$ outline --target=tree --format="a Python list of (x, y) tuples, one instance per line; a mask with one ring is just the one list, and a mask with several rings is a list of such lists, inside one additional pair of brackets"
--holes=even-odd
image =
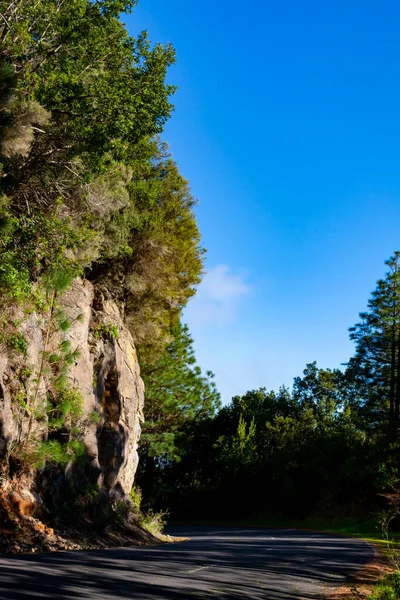
[[(1, 41), (0, 56), (0, 221), (9, 237), (1, 243), (3, 272), (3, 293), (7, 293), (9, 282), (20, 282), (19, 287), (26, 288), (26, 279), (33, 283), (53, 268), (52, 259), (71, 261), (71, 257), (80, 271), (96, 259), (101, 240), (95, 240), (99, 215), (90, 202), (93, 180), (106, 172), (115, 171), (115, 163), (129, 162), (134, 147), (144, 139), (160, 133), (172, 109), (169, 98), (174, 89), (165, 83), (166, 70), (174, 60), (174, 51), (170, 46), (150, 45), (144, 32), (137, 39), (131, 38), (117, 16), (121, 7), (128, 10), (135, 5), (134, 1), (107, 0), (95, 2), (87, 0), (38, 0), (34, 2), (12, 2), (0, 0), (0, 37)], [(122, 207), (118, 199), (109, 200), (105, 216)], [(62, 232), (67, 231), (69, 240), (59, 235), (60, 223)], [(33, 247), (35, 240), (39, 240), (37, 253)], [(49, 253), (45, 248), (49, 239)], [(28, 252), (24, 251), (28, 239)]]
[(316, 362), (307, 364), (302, 377), (295, 377), (293, 385), (293, 399), (302, 411), (310, 408), (320, 423), (325, 421), (328, 422), (338, 417), (344, 406), (343, 381), (343, 374), (339, 369), (331, 370), (318, 369)]
[[(150, 46), (145, 31), (135, 39), (130, 36), (118, 18), (120, 9), (130, 10), (137, 2), (114, 0), (92, 2), (88, 0), (70, 0), (67, 5), (61, 0), (43, 0), (16, 3), (0, 0), (0, 11), (3, 16), (0, 27), (2, 63), (16, 75), (11, 102), (3, 109), (8, 119), (5, 134), (8, 140), (21, 135), (22, 124), (32, 137), (32, 144), (28, 145), (23, 153), (19, 152), (18, 171), (6, 160), (5, 168), (8, 180), (25, 180), (35, 172), (48, 176), (49, 171), (60, 170), (60, 165), (72, 168), (76, 172), (83, 163), (86, 179), (88, 172), (100, 170), (112, 160), (123, 160), (130, 146), (145, 137), (160, 133), (173, 108), (168, 99), (175, 89), (165, 83), (166, 70), (176, 57), (171, 46)], [(45, 127), (34, 129), (37, 110), (32, 111), (28, 106), (37, 107), (37, 103), (47, 112), (49, 119)], [(21, 115), (25, 115), (25, 122), (21, 124)]]
[[(141, 361), (149, 363), (159, 359), (171, 337), (171, 329), (179, 318), (179, 314), (188, 300), (195, 292), (195, 285), (200, 282), (204, 255), (204, 251), (200, 244), (200, 235), (193, 210), (195, 203), (187, 182), (181, 175), (165, 144), (157, 140), (144, 140), (132, 148), (129, 165), (129, 181), (126, 185), (127, 197), (123, 206), (103, 220), (103, 241), (95, 267), (88, 275), (99, 283), (105, 283), (124, 304), (127, 320), (140, 352)], [(115, 192), (110, 195), (115, 198)]]
[(175, 89), (165, 82), (167, 68), (176, 60), (172, 46), (151, 45), (145, 32), (133, 39), (119, 19), (119, 10), (131, 10), (137, 1), (107, 0), (41, 0), (16, 3), (0, 0), (0, 36), (2, 43), (0, 50), (0, 297), (23, 300), (32, 297), (32, 287), (58, 269), (85, 276), (124, 305), (127, 322), (144, 361), (157, 360), (168, 342), (169, 331), (201, 278), (204, 251), (193, 210), (195, 202), (188, 185), (158, 135), (173, 110), (170, 98)]
[[(150, 44), (145, 31), (133, 39), (119, 18), (119, 12), (132, 10), (137, 0), (0, 0), (0, 305), (3, 324), (10, 318), (16, 302), (26, 312), (35, 311), (46, 319), (54, 304), (46, 296), (46, 282), (53, 280), (55, 275), (71, 280), (82, 275), (94, 284), (97, 297), (112, 297), (121, 310), (132, 333), (145, 371), (160, 358), (167, 344), (177, 335), (180, 343), (192, 344), (185, 329), (175, 332), (182, 309), (200, 281), (204, 254), (193, 209), (195, 202), (187, 182), (181, 175), (166, 146), (158, 137), (173, 108), (170, 100), (175, 88), (166, 83), (166, 71), (176, 58), (171, 45)], [(188, 348), (180, 366), (186, 378), (184, 383), (172, 382), (182, 410), (181, 420), (195, 418), (196, 400), (204, 414), (218, 397), (209, 374), (204, 378), (195, 364), (192, 351)]]
[(162, 470), (165, 464), (172, 460), (179, 461), (184, 450), (186, 438), (192, 426), (211, 417), (220, 406), (220, 397), (213, 380), (213, 374), (208, 370), (204, 376), (196, 363), (193, 347), (193, 341), (186, 326), (179, 323), (171, 331), (172, 340), (161, 358), (155, 364), (141, 363), (141, 372), (145, 385), (145, 421), (142, 428), (138, 482), (149, 495), (157, 482), (156, 469)]
[(368, 311), (360, 314), (361, 321), (350, 329), (350, 338), (356, 343), (356, 352), (347, 365), (347, 378), (354, 383), (360, 393), (359, 404), (359, 411), (368, 424), (374, 428), (382, 426), (387, 429), (393, 438), (399, 426), (400, 414), (400, 252), (396, 252), (385, 264), (390, 268), (385, 278), (378, 281), (377, 286), (368, 303)]

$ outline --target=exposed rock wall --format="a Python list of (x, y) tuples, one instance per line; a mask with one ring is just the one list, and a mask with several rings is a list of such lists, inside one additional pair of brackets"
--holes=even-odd
[[(0, 458), (14, 444), (23, 441), (30, 429), (37, 436), (46, 436), (46, 422), (41, 418), (30, 422), (29, 412), (18, 406), (18, 391), (22, 381), (28, 397), (37, 397), (37, 401), (44, 402), (51, 385), (50, 377), (46, 372), (38, 379), (44, 349), (48, 352), (55, 351), (63, 340), (70, 340), (71, 348), (79, 350), (79, 357), (69, 369), (68, 376), (71, 386), (77, 388), (82, 392), (84, 400), (84, 414), (81, 421), (81, 439), (85, 446), (88, 459), (85, 467), (92, 482), (98, 484), (100, 489), (112, 497), (123, 497), (128, 494), (132, 486), (138, 462), (137, 448), (140, 434), (140, 423), (143, 419), (144, 389), (132, 336), (125, 326), (121, 312), (112, 299), (106, 297), (89, 282), (77, 279), (66, 293), (57, 299), (57, 308), (64, 311), (71, 324), (67, 332), (63, 333), (55, 328), (48, 337), (48, 315), (17, 315), (20, 319), (19, 330), (24, 334), (27, 344), (27, 354), (26, 358), (3, 347), (0, 351)], [(109, 334), (110, 328), (119, 335)]]

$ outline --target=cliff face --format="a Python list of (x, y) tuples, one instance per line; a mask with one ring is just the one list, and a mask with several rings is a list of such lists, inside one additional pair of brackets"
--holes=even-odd
[[(51, 374), (43, 368), (43, 355), (48, 356), (66, 342), (76, 354), (76, 358), (68, 369), (67, 377), (70, 388), (79, 389), (83, 397), (83, 413), (80, 418), (78, 437), (84, 446), (86, 459), (78, 466), (67, 465), (63, 473), (73, 470), (77, 480), (88, 481), (111, 499), (126, 498), (132, 486), (138, 462), (137, 447), (140, 434), (140, 423), (143, 419), (143, 409), (144, 389), (132, 336), (124, 324), (123, 316), (115, 303), (94, 287), (90, 282), (77, 279), (66, 293), (57, 298), (57, 310), (64, 313), (70, 324), (67, 331), (49, 327), (49, 316), (33, 313), (29, 315), (15, 314), (19, 330), (26, 341), (26, 356), (4, 345), (0, 349), (0, 457), (4, 461), (15, 446), (22, 443), (32, 434), (38, 439), (46, 440), (48, 435), (47, 417), (37, 409), (45, 404), (52, 388)], [(40, 489), (52, 488), (51, 493), (56, 504), (57, 486), (53, 479), (43, 475)]]

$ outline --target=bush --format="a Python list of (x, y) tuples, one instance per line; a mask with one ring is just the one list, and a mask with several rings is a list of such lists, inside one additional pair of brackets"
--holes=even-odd
[(151, 510), (147, 511), (146, 513), (142, 511), (141, 507), (142, 495), (140, 488), (134, 486), (130, 493), (130, 498), (133, 505), (133, 509), (135, 517), (138, 521), (139, 525), (153, 535), (161, 534), (166, 523), (165, 516), (166, 518), (166, 512), (155, 512)]
[(21, 332), (10, 334), (7, 340), (7, 345), (9, 348), (21, 353), (25, 356), (27, 355), (27, 342), (25, 337)]
[(400, 572), (396, 572), (385, 577), (382, 582), (378, 584), (372, 595), (368, 596), (368, 600), (398, 600), (400, 596)]

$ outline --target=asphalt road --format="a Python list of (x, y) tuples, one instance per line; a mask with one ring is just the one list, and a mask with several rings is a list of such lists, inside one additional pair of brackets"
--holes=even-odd
[(363, 541), (327, 534), (290, 530), (272, 530), (252, 528), (171, 528), (170, 534), (190, 536), (190, 541), (153, 547), (55, 553), (0, 558), (0, 600), (41, 599), (122, 599), (157, 600), (210, 599), (299, 600), (320, 598), (333, 586), (340, 584), (357, 571), (374, 556), (374, 549)]

